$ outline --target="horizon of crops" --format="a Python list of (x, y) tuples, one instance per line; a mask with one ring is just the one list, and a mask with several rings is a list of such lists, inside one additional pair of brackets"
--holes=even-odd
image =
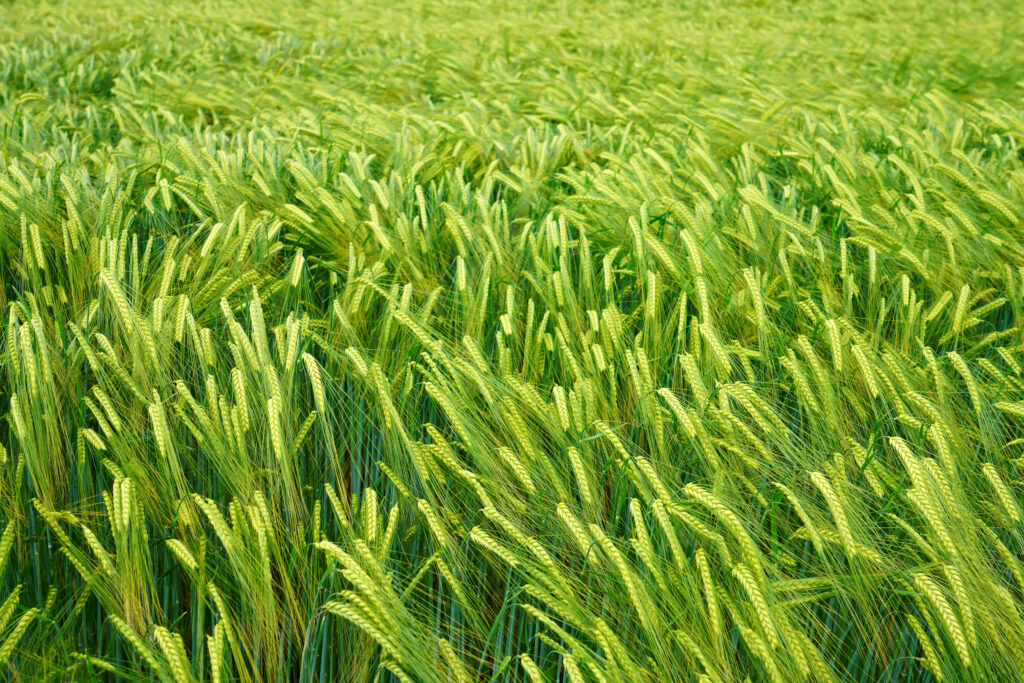
[(842, 2), (372, 3), (100, 2), (0, 4), (0, 680), (321, 682), (1004, 681), (1024, 680), (1024, 21), (1014, 2)]

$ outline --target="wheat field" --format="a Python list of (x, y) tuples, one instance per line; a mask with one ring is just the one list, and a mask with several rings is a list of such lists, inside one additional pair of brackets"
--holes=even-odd
[(0, 681), (471, 683), (1018, 681), (1024, 677), (1024, 22), (1016, 1), (922, 0), (471, 2), (460, 0), (241, 3), (235, 0), (34, 2), (0, 4)]

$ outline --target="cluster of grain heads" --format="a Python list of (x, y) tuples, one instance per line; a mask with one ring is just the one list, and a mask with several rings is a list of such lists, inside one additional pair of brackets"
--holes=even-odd
[[(27, 610), (19, 610), (19, 601), (23, 586), (19, 584), (6, 594), (3, 601), (0, 605), (0, 666), (5, 666), (23, 636), (39, 612), (34, 607)], [(13, 521), (9, 521), (0, 537), (0, 575), (4, 572), (8, 564), (13, 543), (15, 539), (15, 529)]]

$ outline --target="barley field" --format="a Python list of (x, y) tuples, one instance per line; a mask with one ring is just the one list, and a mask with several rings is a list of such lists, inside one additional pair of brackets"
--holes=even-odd
[(1024, 669), (1024, 13), (1014, 0), (588, 1), (240, 2), (235, 0), (34, 2), (0, 4), (0, 681), (459, 683), (1022, 681)]

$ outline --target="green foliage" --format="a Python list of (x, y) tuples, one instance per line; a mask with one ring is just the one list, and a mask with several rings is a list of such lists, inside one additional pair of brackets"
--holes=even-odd
[(1013, 2), (839, 2), (367, 3), (93, 1), (0, 6), (0, 559), (0, 675), (11, 680), (552, 682), (1024, 680), (1024, 454), (1024, 26)]

